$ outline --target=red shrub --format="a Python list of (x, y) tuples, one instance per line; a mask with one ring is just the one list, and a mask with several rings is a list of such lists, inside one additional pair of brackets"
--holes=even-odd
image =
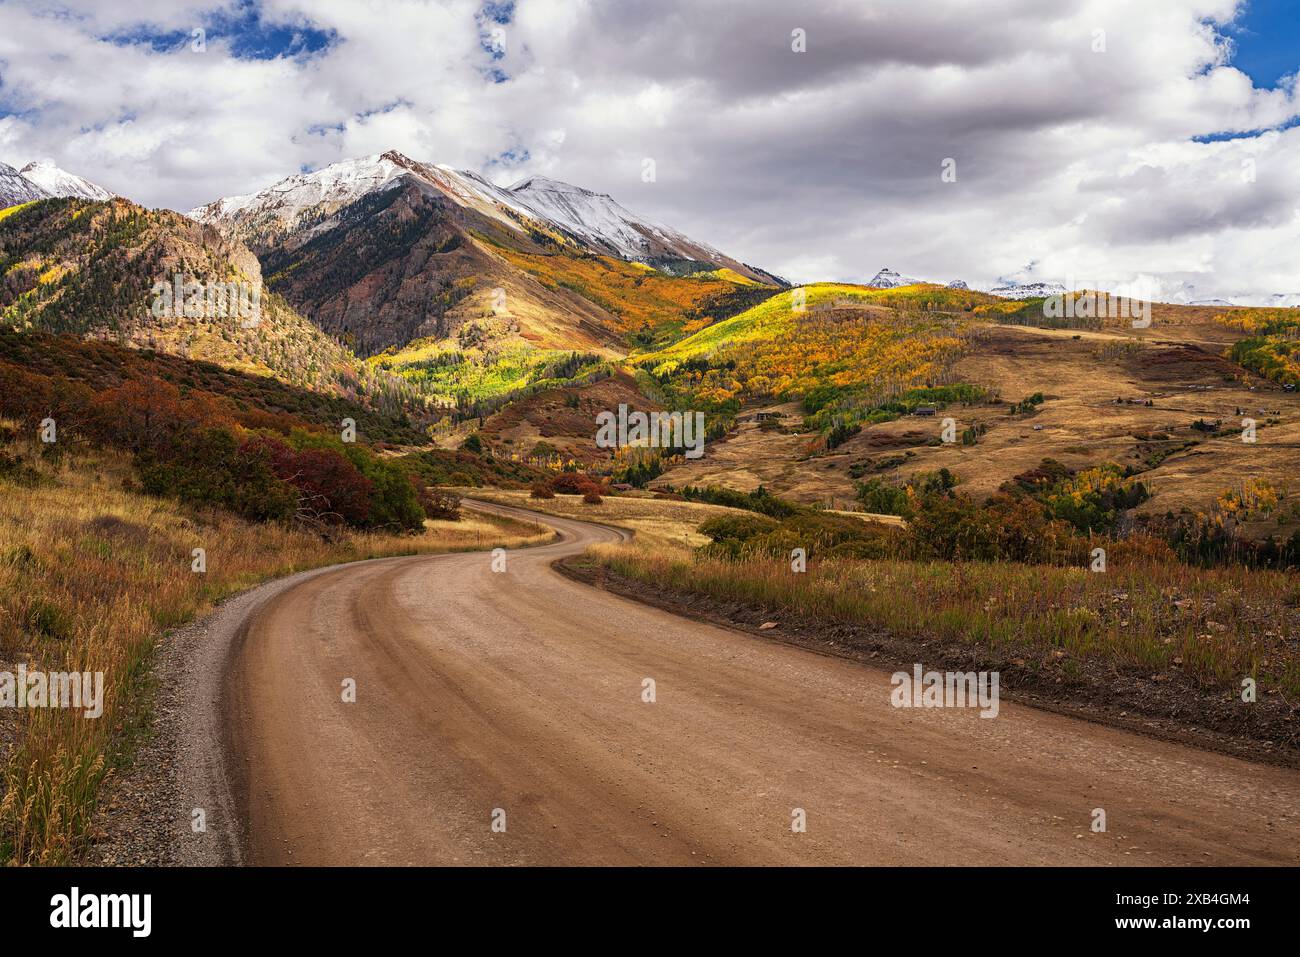
[(533, 485), (529, 496), (534, 499), (552, 499), (556, 496), (550, 482), (538, 480)]
[(102, 442), (125, 448), (137, 453), (148, 452), (159, 458), (170, 458), (178, 452), (183, 437), (208, 425), (217, 425), (211, 404), (183, 400), (177, 388), (172, 384), (156, 378), (128, 380), (116, 388), (100, 393), (92, 402), (89, 411), (92, 434)]
[(244, 455), (266, 453), (277, 477), (295, 487), (299, 492), (298, 517), (321, 523), (364, 525), (369, 518), (374, 487), (346, 457), (332, 450), (318, 449), (295, 450), (274, 438), (259, 436), (245, 442), (240, 451)]
[(584, 494), (595, 485), (587, 475), (575, 472), (561, 472), (551, 482), (551, 486), (554, 492), (560, 494)]

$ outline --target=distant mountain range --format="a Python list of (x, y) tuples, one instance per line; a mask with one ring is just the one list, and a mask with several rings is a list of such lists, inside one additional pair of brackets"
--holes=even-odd
[[(702, 242), (629, 211), (610, 196), (542, 176), (530, 176), (507, 188), (495, 185), (476, 172), (416, 161), (395, 150), (335, 163), (312, 172), (295, 174), (257, 192), (221, 198), (191, 210), (187, 215), (247, 244), (259, 257), (274, 252), (282, 258), (354, 217), (343, 215), (348, 206), (374, 196), (414, 184), (428, 196), (445, 200), (465, 213), (483, 217), (549, 253), (560, 252), (581, 256), (606, 256), (651, 267), (669, 276), (694, 276), (719, 271), (728, 278), (782, 287), (790, 284), (773, 273), (735, 259)], [(113, 198), (113, 192), (50, 163), (34, 162), (18, 169), (0, 162), (0, 209), (51, 197), (70, 197), (99, 201)], [(1206, 295), (1188, 283), (1160, 298), (1171, 303), (1222, 307), (1244, 305), (1283, 308), (1300, 307), (1300, 292), (1228, 297)], [(959, 279), (945, 284), (951, 288), (975, 288), (1006, 299), (1021, 299), (1058, 295), (1067, 289), (1059, 282), (1001, 279), (990, 287), (972, 286)], [(885, 266), (866, 285), (873, 288), (891, 288), (933, 281), (904, 276)]]
[[(1244, 296), (1235, 301), (1220, 297), (1198, 297), (1196, 286), (1185, 284), (1174, 292), (1161, 296), (1159, 301), (1182, 305), (1218, 307), (1249, 306), (1271, 308), (1300, 308), (1300, 293), (1278, 294), (1263, 296)], [(1003, 278), (990, 287), (974, 287), (992, 295), (1007, 299), (1044, 298), (1063, 294), (1068, 291), (1066, 284), (1049, 281), (1021, 282), (1007, 278)], [(938, 284), (931, 280), (905, 277), (889, 267), (884, 267), (866, 285), (871, 288), (891, 288), (919, 284)], [(972, 288), (960, 279), (947, 283), (948, 288), (966, 289)], [(1128, 293), (1115, 293), (1122, 296)]]
[[(905, 277), (888, 267), (883, 267), (866, 285), (870, 288), (887, 289), (919, 284), (933, 284), (928, 280), (922, 280)], [(948, 288), (961, 289), (969, 289), (968, 284), (961, 280), (955, 280), (947, 284)]]
[[(706, 324), (741, 311), (786, 287), (778, 278), (629, 212), (609, 196), (536, 177), (503, 190), (473, 173), (424, 164), (390, 151), (290, 177), (261, 192), (214, 201), (186, 215), (141, 207), (47, 163), (0, 168), (5, 207), (0, 211), (0, 324), (40, 331), (76, 333), (211, 361), (332, 393), (358, 392), (371, 401), (398, 401), (408, 382), (383, 370), (413, 371), (423, 378), (445, 369), (452, 380), (467, 361), (512, 383), (542, 376), (565, 356), (582, 355), (587, 362), (624, 356), (637, 345), (668, 341), (688, 323)], [(226, 320), (155, 312), (156, 289), (187, 282), (207, 285), (233, 281), (264, 290), (261, 323), (246, 328)], [(383, 368), (355, 361), (385, 352)], [(460, 394), (450, 388), (422, 392), (442, 396)], [(94, 203), (46, 202), (60, 196)]]
[(1188, 285), (1167, 297), (1170, 302), (1196, 306), (1215, 306), (1219, 307), (1238, 306), (1250, 306), (1268, 308), (1293, 308), (1300, 307), (1300, 293), (1276, 294), (1265, 296), (1245, 296), (1232, 300), (1219, 297), (1198, 298), (1196, 287)]
[[(1058, 283), (1037, 282), (1025, 284), (1018, 283), (1008, 280), (1002, 280), (996, 285), (983, 291), (1007, 299), (1023, 299), (1055, 295), (1065, 292), (1065, 286)], [(870, 288), (879, 288), (886, 289), (919, 284), (938, 284), (930, 280), (918, 279), (903, 276), (888, 267), (884, 267), (866, 285)], [(972, 288), (964, 281), (959, 279), (946, 284), (948, 288), (959, 289), (968, 289)]]

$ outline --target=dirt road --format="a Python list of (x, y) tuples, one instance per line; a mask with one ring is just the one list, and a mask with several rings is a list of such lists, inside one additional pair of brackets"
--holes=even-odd
[[(549, 567), (554, 560), (619, 535), (611, 529), (534, 515), (561, 530), (562, 542), (507, 554), (504, 572), (484, 553), (389, 559), (307, 574), (255, 594), (211, 627), (230, 643), (212, 733), (223, 735), (224, 773), (210, 805), (241, 821), (234, 858), (253, 864), (1179, 864), (1296, 863), (1300, 855), (1300, 775), (1004, 703), (997, 719), (981, 719), (975, 709), (894, 709), (888, 675), (854, 663), (686, 620), (571, 581)], [(1090, 829), (1098, 807), (1106, 812), (1106, 832)], [(655, 701), (643, 701), (644, 679), (654, 679)], [(355, 681), (355, 703), (343, 700), (348, 680)], [(801, 808), (807, 831), (791, 830)]]

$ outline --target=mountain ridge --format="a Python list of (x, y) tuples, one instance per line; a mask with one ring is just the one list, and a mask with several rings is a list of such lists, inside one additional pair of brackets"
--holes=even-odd
[(476, 172), (413, 160), (396, 150), (339, 161), (311, 172), (294, 174), (254, 193), (223, 197), (189, 210), (187, 216), (237, 234), (258, 252), (310, 222), (326, 228), (332, 213), (372, 192), (387, 189), (400, 177), (412, 176), (437, 189), (454, 202), (496, 220), (518, 232), (547, 234), (558, 245), (579, 253), (602, 254), (651, 265), (671, 273), (727, 268), (753, 281), (784, 286), (776, 276), (726, 255), (709, 245), (632, 213), (605, 194), (542, 176), (528, 176), (509, 187), (496, 186)]

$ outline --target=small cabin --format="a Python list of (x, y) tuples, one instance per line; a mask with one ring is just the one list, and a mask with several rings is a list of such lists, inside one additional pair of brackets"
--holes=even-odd
[(938, 410), (935, 406), (929, 405), (922, 405), (913, 410), (913, 415), (927, 417), (932, 417), (936, 415)]
[(759, 422), (772, 421), (778, 421), (782, 418), (782, 414), (778, 412), (766, 411), (761, 411), (756, 413), (755, 417), (755, 421)]

